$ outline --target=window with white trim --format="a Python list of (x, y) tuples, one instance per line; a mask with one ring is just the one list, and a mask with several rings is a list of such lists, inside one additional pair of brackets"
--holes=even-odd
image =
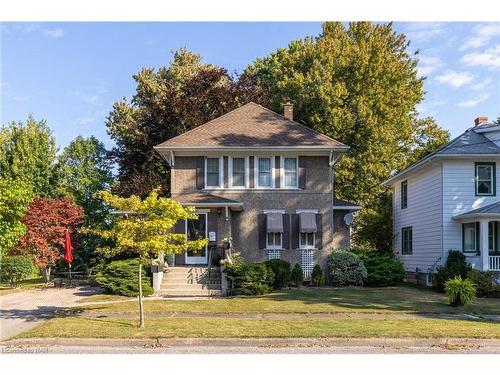
[(281, 249), (282, 247), (282, 233), (280, 232), (272, 233), (274, 232), (268, 232), (266, 238), (266, 248), (269, 249)]
[(300, 233), (300, 248), (303, 249), (314, 248), (315, 240), (315, 233), (313, 232), (304, 232)]
[(281, 250), (277, 249), (270, 249), (272, 250), (268, 250), (268, 260), (276, 259), (280, 259)]
[(479, 163), (475, 163), (475, 191), (477, 196), (496, 196), (495, 171), (496, 163), (477, 162)]
[(275, 158), (269, 157), (258, 157), (257, 160), (257, 174), (256, 172), (257, 178), (257, 187), (265, 187), (272, 188), (274, 184), (273, 183), (273, 159)]
[(301, 250), (301, 266), (303, 270), (304, 276), (306, 278), (312, 277), (311, 276), (314, 265), (313, 261), (313, 257), (314, 253), (313, 250), (303, 249), (305, 250)]
[(247, 159), (244, 157), (232, 157), (230, 160), (230, 187), (242, 187), (242, 188), (247, 186)]
[(283, 172), (282, 186), (285, 188), (298, 188), (298, 161), (296, 157), (284, 157), (282, 166)]
[(206, 173), (205, 176), (205, 187), (221, 187), (221, 163), (220, 158), (206, 158), (206, 162), (205, 169)]

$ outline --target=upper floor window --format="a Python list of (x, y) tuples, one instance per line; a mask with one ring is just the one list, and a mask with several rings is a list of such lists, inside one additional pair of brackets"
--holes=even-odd
[(257, 162), (257, 186), (260, 187), (269, 187), (269, 188), (273, 187), (273, 175), (272, 170), (273, 170), (272, 166), (273, 158), (269, 157), (258, 157)]
[(221, 187), (221, 162), (220, 158), (206, 158), (206, 176), (205, 187)]
[(401, 229), (402, 237), (402, 249), (401, 253), (404, 254), (409, 255), (413, 253), (412, 229), (412, 227), (404, 227)]
[(403, 209), (407, 208), (408, 200), (408, 181), (406, 180), (401, 182), (401, 208)]
[(288, 188), (294, 188), (298, 187), (298, 163), (296, 157), (288, 158), (290, 157), (284, 157), (282, 166), (283, 170), (283, 187)]
[(247, 159), (244, 157), (234, 157), (230, 159), (230, 173), (231, 177), (230, 182), (230, 187), (247, 187), (247, 176), (246, 169)]
[(496, 194), (495, 178), (496, 172), (496, 163), (492, 162), (488, 163), (484, 162), (475, 163), (475, 194), (479, 196), (495, 196)]

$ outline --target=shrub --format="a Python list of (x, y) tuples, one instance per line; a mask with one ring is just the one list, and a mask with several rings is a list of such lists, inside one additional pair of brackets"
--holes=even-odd
[(314, 286), (319, 286), (323, 284), (324, 282), (324, 275), (322, 270), (319, 264), (316, 264), (313, 268), (311, 278), (311, 284)]
[(403, 263), (394, 258), (392, 254), (387, 252), (383, 253), (377, 251), (364, 248), (353, 248), (349, 251), (359, 256), (367, 270), (367, 276), (365, 285), (370, 286), (377, 286), (377, 287), (397, 285), (403, 281), (405, 273)]
[(274, 280), (274, 275), (272, 270), (262, 263), (236, 263), (238, 264), (228, 265), (225, 270), (228, 280), (232, 286), (232, 293), (238, 295), (259, 295), (269, 293)]
[(461, 276), (457, 276), (452, 279), (447, 280), (444, 286), (445, 292), (449, 300), (451, 306), (458, 306), (470, 303), (475, 299), (477, 290), (473, 282), (469, 279), (464, 279), (463, 280)]
[(290, 282), (291, 276), (291, 266), (289, 262), (279, 259), (272, 259), (263, 263), (273, 272), (274, 276), (273, 284), (272, 285), (273, 289), (280, 289), (288, 286)]
[(449, 251), (447, 260), (444, 266), (439, 266), (436, 268), (437, 272), (434, 280), (435, 286), (438, 291), (443, 292), (444, 290), (444, 285), (446, 281), (460, 275), (461, 278), (466, 278), (468, 271), (472, 268), (467, 264), (465, 256), (462, 252), (454, 250)]
[(363, 285), (363, 284), (367, 277), (367, 271), (360, 258), (355, 254), (348, 251), (338, 250), (333, 252), (329, 255), (328, 262), (329, 271), (331, 276), (332, 282), (335, 285), (341, 286), (356, 285)]
[[(105, 289), (108, 293), (113, 294), (134, 297), (139, 295), (138, 271), (139, 261), (138, 259), (130, 259), (128, 260), (120, 260), (111, 262), (104, 267), (96, 276), (95, 281), (99, 286)], [(142, 287), (143, 295), (146, 296), (153, 294), (153, 289), (151, 283), (151, 278), (149, 272), (142, 272)], [(143, 266), (148, 264), (144, 261)], [(148, 271), (147, 266), (145, 271)]]
[(293, 283), (296, 287), (300, 287), (302, 284), (304, 280), (304, 276), (302, 266), (301, 268), (300, 264), (296, 263), (294, 267), (291, 272), (291, 279)]
[(0, 269), (0, 273), (1, 279), (9, 282), (12, 287), (17, 287), (21, 281), (28, 278), (32, 276), (33, 272), (33, 263), (31, 259), (27, 257), (23, 256), (5, 256), (2, 260)]
[(493, 275), (491, 272), (481, 271), (473, 269), (470, 269), (467, 274), (467, 278), (471, 280), (475, 284), (477, 291), (477, 295), (480, 297), (500, 297), (500, 286), (496, 285), (493, 280)]

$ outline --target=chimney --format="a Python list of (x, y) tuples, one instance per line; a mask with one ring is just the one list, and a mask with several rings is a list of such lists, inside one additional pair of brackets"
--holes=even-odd
[(475, 126), (476, 126), (480, 125), (484, 123), (487, 123), (488, 121), (488, 117), (484, 116), (479, 116), (474, 120)]
[(286, 119), (291, 120), (293, 120), (293, 104), (289, 102), (286, 102), (283, 106), (283, 115)]

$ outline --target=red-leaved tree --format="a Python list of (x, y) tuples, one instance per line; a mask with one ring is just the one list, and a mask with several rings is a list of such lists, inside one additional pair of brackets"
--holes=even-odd
[(32, 257), (36, 264), (40, 267), (43, 277), (47, 282), (50, 278), (51, 268), (57, 260), (63, 258), (64, 254), (65, 229), (69, 229), (70, 233), (74, 232), (76, 226), (82, 223), (83, 215), (83, 209), (73, 203), (68, 199), (56, 199), (41, 197), (36, 197), (29, 206), (28, 212), (22, 220), (27, 229), (25, 234), (20, 240), (13, 252)]

